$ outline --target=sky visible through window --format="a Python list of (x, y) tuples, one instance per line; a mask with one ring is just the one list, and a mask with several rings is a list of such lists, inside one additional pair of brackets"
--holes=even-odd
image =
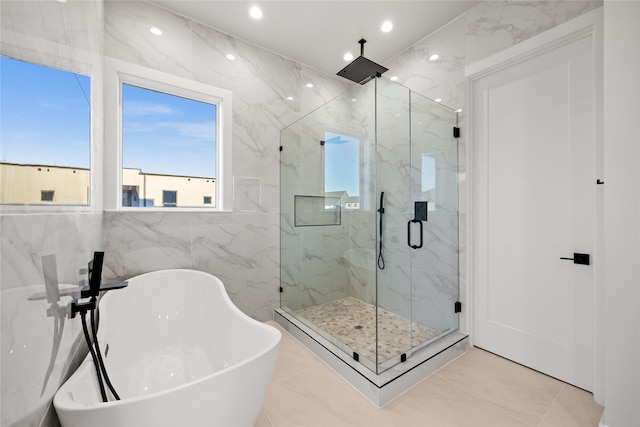
[[(0, 161), (13, 163), (67, 166), (82, 168), (90, 168), (91, 114), (90, 100), (91, 92), (90, 77), (0, 56)], [(201, 102), (131, 86), (123, 85), (123, 167), (137, 168), (149, 173), (209, 177), (216, 177), (216, 106)]]
[(90, 79), (86, 76), (19, 61), (0, 55), (0, 161), (14, 163), (52, 165), (90, 168)]
[(215, 178), (216, 174), (216, 105), (176, 96), (130, 85), (124, 84), (122, 89), (123, 105), (122, 131), (123, 145), (123, 167), (140, 169), (147, 173), (207, 177)]
[(360, 141), (356, 138), (337, 134), (330, 132), (325, 132), (325, 192), (346, 191), (351, 196), (360, 196)]

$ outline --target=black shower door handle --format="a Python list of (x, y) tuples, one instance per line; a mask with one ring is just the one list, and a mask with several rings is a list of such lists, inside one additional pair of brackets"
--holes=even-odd
[[(413, 219), (408, 221), (407, 229), (408, 241), (407, 240), (408, 246), (409, 246), (414, 249), (418, 249), (423, 247), (423, 226), (422, 221), (415, 219)], [(418, 245), (414, 245), (412, 244), (411, 233), (411, 224), (414, 223), (419, 223), (420, 227), (420, 244)]]

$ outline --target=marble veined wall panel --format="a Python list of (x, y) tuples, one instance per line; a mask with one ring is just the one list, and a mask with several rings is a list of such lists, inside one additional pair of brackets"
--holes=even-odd
[[(176, 15), (145, 2), (122, 1), (105, 3), (105, 54), (111, 57), (233, 91), (232, 163), (233, 167), (233, 212), (208, 214), (188, 213), (106, 213), (105, 230), (110, 248), (125, 248), (107, 258), (107, 272), (114, 277), (126, 277), (160, 268), (185, 267), (208, 271), (221, 276), (235, 304), (259, 320), (271, 319), (271, 309), (278, 306), (279, 249), (278, 214), (280, 207), (280, 130), (344, 91), (347, 85), (333, 76), (327, 77), (314, 70), (203, 25)], [(319, 192), (316, 186), (319, 169), (304, 168), (300, 178), (286, 181), (295, 185), (290, 191)], [(149, 26), (157, 26), (164, 31), (160, 38), (149, 32)], [(236, 61), (226, 60), (227, 53), (235, 54)], [(311, 90), (304, 85), (312, 81), (314, 86)]]
[(50, 419), (52, 398), (64, 379), (76, 368), (87, 349), (82, 345), (80, 319), (66, 319), (68, 305), (71, 301), (70, 297), (62, 297), (54, 303), (49, 303), (45, 295), (43, 257), (53, 256), (56, 275), (51, 275), (61, 287), (75, 287), (86, 282), (87, 263), (92, 259), (94, 251), (103, 250), (102, 235), (102, 215), (98, 213), (75, 214), (64, 214), (0, 215), (0, 282), (2, 355), (1, 376), (2, 398), (1, 425), (40, 426), (44, 419)]
[[(53, 56), (64, 49), (69, 47), (91, 53), (102, 52), (104, 23), (102, 2), (74, 2), (28, 1), (9, 0), (0, 2), (0, 25), (2, 29), (2, 44), (10, 44), (33, 49), (33, 54), (40, 55), (46, 54)], [(47, 52), (42, 48), (54, 50)]]
[(465, 58), (465, 63), (470, 64), (485, 58), (532, 37), (602, 5), (602, 1), (566, 1), (556, 0), (554, 1), (483, 1), (466, 13)]

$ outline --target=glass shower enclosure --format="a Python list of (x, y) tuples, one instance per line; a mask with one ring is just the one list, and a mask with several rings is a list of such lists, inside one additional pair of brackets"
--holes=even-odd
[(458, 150), (454, 130), (457, 125), (457, 112), (385, 78), (375, 78), (363, 86), (355, 85), (346, 92), (281, 131), (280, 175), (281, 201), (281, 308), (341, 350), (344, 357), (353, 358), (377, 374), (405, 360), (415, 352), (458, 328), (458, 316), (455, 307), (458, 296)]

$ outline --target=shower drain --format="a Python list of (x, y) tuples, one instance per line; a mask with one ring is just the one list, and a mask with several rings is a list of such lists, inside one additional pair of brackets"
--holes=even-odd
[(355, 325), (354, 328), (355, 329), (359, 330), (364, 328), (362, 327), (364, 326), (359, 325)]

